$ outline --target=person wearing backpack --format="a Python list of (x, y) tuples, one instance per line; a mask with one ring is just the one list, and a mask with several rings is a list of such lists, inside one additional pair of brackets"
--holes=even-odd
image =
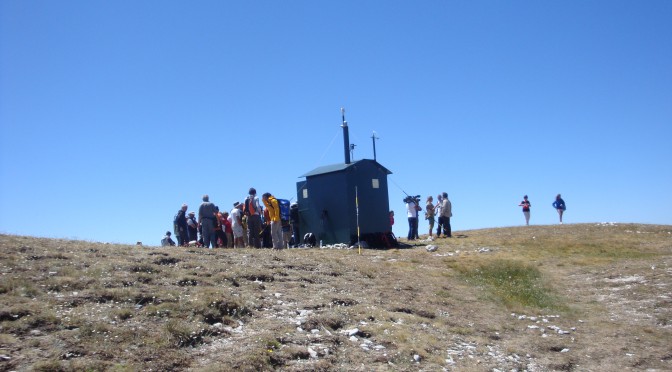
[(262, 225), (261, 214), (262, 212), (258, 197), (256, 197), (256, 189), (252, 187), (249, 189), (248, 196), (245, 200), (243, 211), (247, 218), (248, 243), (251, 247), (258, 248), (262, 248), (260, 236)]
[(283, 249), (283, 236), (281, 219), (280, 214), (280, 206), (277, 199), (271, 194), (267, 192), (262, 195), (262, 200), (267, 210), (268, 210), (270, 219), (271, 237), (273, 249)]
[(172, 240), (170, 231), (167, 231), (165, 236), (161, 239), (161, 246), (165, 247), (166, 246), (175, 246), (175, 242)]

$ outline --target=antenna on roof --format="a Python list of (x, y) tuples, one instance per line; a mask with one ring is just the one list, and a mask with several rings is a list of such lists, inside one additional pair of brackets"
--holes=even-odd
[(374, 130), (372, 134), (373, 149), (374, 161), (376, 161), (376, 139), (380, 139), (380, 138), (376, 136), (376, 132)]
[(351, 163), (350, 154), (349, 133), (347, 123), (345, 120), (345, 109), (341, 107), (342, 119), (342, 123), (341, 127), (343, 128), (344, 143), (345, 163), (345, 164), (349, 164)]

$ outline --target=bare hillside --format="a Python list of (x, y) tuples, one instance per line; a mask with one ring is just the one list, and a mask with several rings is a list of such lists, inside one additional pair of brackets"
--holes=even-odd
[[(582, 224), (555, 226), (536, 226), (454, 232), (455, 238), (416, 243), (410, 248), (390, 250), (294, 249), (280, 251), (245, 249), (154, 248), (0, 235), (0, 371), (103, 371), (169, 370), (242, 371), (280, 370), (285, 371), (554, 371), (672, 370), (672, 226), (617, 224)], [(433, 253), (426, 249), (429, 244), (438, 246)]]

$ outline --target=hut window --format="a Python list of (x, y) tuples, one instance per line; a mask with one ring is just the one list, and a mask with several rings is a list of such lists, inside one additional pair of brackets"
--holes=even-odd
[(376, 178), (372, 179), (372, 186), (374, 189), (378, 189), (379, 187), (379, 179), (374, 179)]
[(308, 190), (309, 189), (305, 188), (303, 190), (303, 198), (306, 199), (308, 198)]

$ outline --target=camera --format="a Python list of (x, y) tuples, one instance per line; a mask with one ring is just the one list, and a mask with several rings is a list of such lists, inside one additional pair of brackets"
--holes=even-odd
[(420, 200), (421, 196), (420, 195), (412, 196), (408, 195), (407, 197), (403, 199), (403, 202), (406, 203), (410, 203), (412, 202), (416, 204), (417, 205), (419, 205)]

